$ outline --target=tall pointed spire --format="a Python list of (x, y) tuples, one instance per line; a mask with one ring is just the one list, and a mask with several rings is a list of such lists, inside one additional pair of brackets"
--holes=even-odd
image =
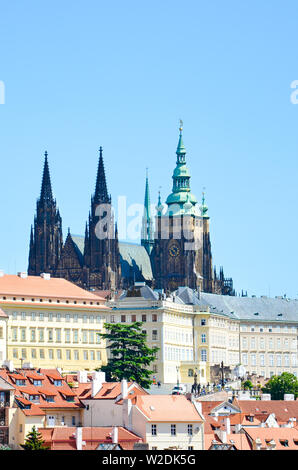
[(203, 190), (202, 195), (202, 203), (200, 207), (201, 215), (201, 216), (205, 218), (209, 218), (208, 213), (208, 207), (205, 203), (205, 193)]
[(50, 175), (48, 161), (48, 154), (46, 150), (44, 155), (45, 157), (44, 165), (42, 183), (41, 189), (40, 200), (41, 200), (45, 202), (52, 202), (53, 200), (52, 190), (51, 185)]
[(99, 152), (99, 158), (97, 176), (94, 197), (94, 202), (99, 203), (109, 203), (112, 201), (111, 200), (108, 194), (106, 180), (103, 160), (103, 156), (102, 147), (100, 147)]
[(145, 199), (144, 197), (144, 211), (143, 216), (142, 225), (141, 244), (145, 247), (149, 254), (151, 253), (153, 245), (153, 230), (151, 214), (150, 201), (149, 187), (148, 174), (148, 167), (146, 170)]

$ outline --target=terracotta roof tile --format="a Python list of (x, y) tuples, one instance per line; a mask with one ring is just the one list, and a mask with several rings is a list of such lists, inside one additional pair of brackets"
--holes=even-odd
[(196, 421), (202, 422), (202, 419), (191, 402), (183, 395), (138, 395), (136, 398), (136, 405), (147, 417), (149, 421), (173, 422), (177, 422)]
[(48, 281), (40, 276), (27, 276), (26, 278), (22, 278), (16, 275), (5, 274), (4, 276), (0, 277), (0, 295), (21, 296), (28, 296), (44, 298), (73, 299), (79, 299), (88, 301), (101, 302), (104, 308), (105, 299), (88, 291), (83, 289), (72, 283), (62, 278), (55, 278), (51, 277)]

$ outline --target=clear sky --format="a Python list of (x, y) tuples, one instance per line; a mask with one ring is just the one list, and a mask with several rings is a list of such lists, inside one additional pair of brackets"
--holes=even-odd
[(184, 137), (192, 191), (199, 200), (204, 186), (209, 210), (214, 265), (224, 265), (225, 275), (233, 277), (236, 290), (246, 289), (249, 295), (285, 295), (294, 298), (298, 297), (297, 205), (298, 201), (298, 106), (291, 102), (291, 82), (298, 79), (298, 1), (254, 0), (246, 1), (152, 0), (148, 2), (135, 1), (69, 0), (47, 2), (14, 0), (0, 2), (0, 80), (5, 84), (5, 104), (0, 104), (1, 212), (0, 267), (10, 274), (27, 269), (29, 236), (40, 189), (44, 150), (48, 151), (53, 190), (62, 216), (64, 237), (69, 225), (73, 233), (83, 233), (95, 184), (99, 146), (103, 146), (108, 188), (115, 204), (119, 196), (127, 196), (127, 204), (143, 203), (146, 166), (149, 170), (151, 201), (156, 202), (160, 185), (163, 202), (171, 190), (180, 117), (184, 123)]

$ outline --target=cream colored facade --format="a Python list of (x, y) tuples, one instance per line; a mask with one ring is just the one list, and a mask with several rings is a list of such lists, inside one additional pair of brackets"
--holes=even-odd
[(210, 312), (209, 307), (201, 307), (193, 305), (182, 305), (170, 299), (162, 300), (148, 300), (141, 297), (126, 297), (120, 300), (108, 302), (111, 307), (110, 316), (108, 321), (118, 323), (130, 323), (134, 321), (143, 321), (143, 329), (147, 334), (147, 343), (149, 347), (157, 346), (159, 350), (155, 361), (152, 366), (153, 374), (157, 381), (168, 384), (175, 384), (178, 378), (180, 383), (193, 384), (195, 372), (199, 382), (204, 385), (210, 382), (210, 365), (219, 364), (222, 359), (225, 363), (229, 360), (232, 367), (239, 364), (239, 322), (230, 319), (226, 316)]
[[(105, 343), (98, 333), (103, 333), (103, 326), (108, 308), (104, 301), (90, 292), (81, 289), (69, 282), (62, 279), (41, 278), (20, 273), (20, 276), (6, 275), (0, 275), (0, 308), (7, 315), (7, 319), (0, 317), (0, 353), (3, 352), (0, 367), (4, 360), (11, 360), (16, 368), (29, 361), (34, 367), (49, 368), (60, 368), (66, 371), (75, 371), (81, 369), (92, 370), (106, 363), (106, 352)], [(32, 289), (32, 295), (27, 293)]]
[(106, 362), (106, 351), (104, 343), (98, 334), (103, 332), (104, 312), (99, 308), (85, 309), (78, 307), (72, 307), (60, 305), (53, 305), (45, 307), (41, 304), (27, 305), (20, 305), (16, 301), (14, 305), (2, 304), (2, 309), (8, 314), (7, 329), (7, 359), (12, 360), (16, 367), (21, 367), (23, 362), (31, 362), (34, 367), (49, 368), (54, 368), (58, 367), (68, 371), (80, 369), (92, 370)]
[(261, 322), (241, 321), (240, 332), (241, 341), (240, 345), (241, 351), (241, 364), (245, 367), (248, 372), (263, 376), (268, 379), (273, 375), (279, 375), (283, 372), (288, 372), (297, 375), (297, 331), (298, 333), (297, 323), (291, 322)]

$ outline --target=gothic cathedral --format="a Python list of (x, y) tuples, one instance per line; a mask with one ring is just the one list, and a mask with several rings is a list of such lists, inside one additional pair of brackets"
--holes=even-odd
[[(45, 155), (41, 192), (37, 204), (34, 224), (31, 228), (28, 275), (39, 275), (44, 272), (50, 273), (53, 277), (62, 277), (88, 290), (101, 290), (114, 291), (127, 288), (137, 281), (145, 282), (154, 288), (166, 291), (173, 291), (182, 286), (205, 292), (234, 295), (232, 279), (226, 279), (221, 268), (219, 277), (212, 267), (212, 260), (208, 211), (203, 193), (202, 204), (198, 207), (197, 201), (190, 188), (190, 173), (186, 165), (186, 153), (182, 136), (182, 126), (180, 132), (176, 154), (177, 158), (173, 176), (173, 188), (164, 205), (161, 201), (160, 194), (156, 208), (155, 225), (154, 231), (150, 205), (148, 174), (146, 177), (144, 211), (142, 223), (141, 244), (130, 243), (118, 240), (118, 233), (111, 208), (111, 197), (108, 193), (102, 151), (100, 147), (95, 191), (91, 198), (91, 207), (85, 229), (85, 236), (73, 235), (68, 229), (68, 234), (63, 244), (62, 221), (52, 192), (47, 151)], [(101, 233), (97, 232), (100, 225)]]

